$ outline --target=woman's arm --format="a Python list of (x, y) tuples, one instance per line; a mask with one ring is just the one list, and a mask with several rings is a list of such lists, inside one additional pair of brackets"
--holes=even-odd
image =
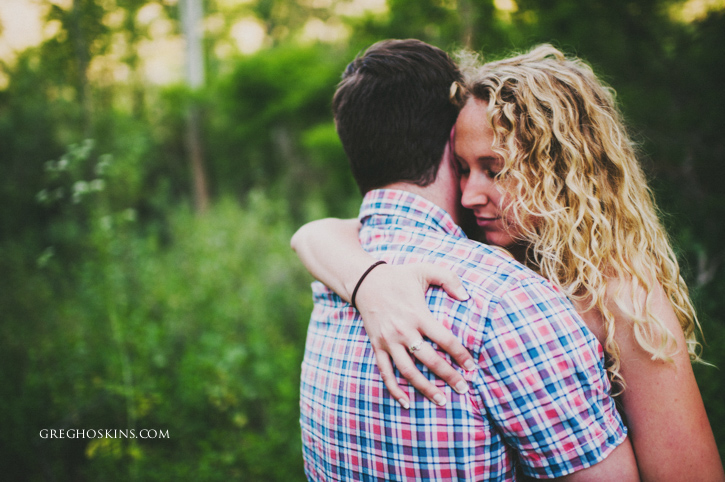
[[(620, 350), (621, 372), (626, 385), (621, 399), (641, 477), (645, 481), (678, 481), (687, 480), (710, 481), (724, 481), (725, 476), (717, 447), (694, 375), (682, 331), (677, 318), (662, 288), (658, 285), (653, 309), (655, 314), (676, 338), (678, 350), (671, 363), (652, 359), (651, 355), (641, 347), (634, 337), (633, 322), (614, 302), (607, 303), (615, 318), (615, 338)], [(584, 313), (583, 317), (600, 339), (603, 332), (601, 318), (592, 317), (591, 313)]]
[(307, 269), (314, 278), (322, 282), (346, 301), (350, 303), (353, 290), (359, 278), (376, 259), (362, 249), (358, 237), (360, 222), (356, 219), (339, 219), (329, 218), (310, 222), (302, 226), (293, 236), (291, 240), (291, 246)]
[[(422, 337), (426, 337), (452, 356), (460, 366), (473, 369), (475, 364), (471, 356), (454, 335), (432, 316), (423, 296), (430, 285), (441, 286), (450, 296), (463, 301), (469, 297), (458, 278), (452, 272), (431, 264), (410, 264), (397, 266), (381, 265), (370, 272), (360, 286), (356, 298), (356, 305), (361, 313), (367, 333), (374, 349), (379, 370), (384, 381), (392, 396), (406, 409), (409, 405), (408, 395), (398, 386), (390, 357), (404, 378), (431, 400), (440, 405), (445, 403), (444, 394), (418, 370), (410, 356), (408, 349), (420, 342)], [(292, 238), (291, 245), (309, 272), (348, 302), (362, 274), (377, 260), (362, 249), (358, 239), (359, 224), (357, 220), (322, 219), (302, 226)], [(468, 387), (463, 377), (426, 342), (413, 355), (460, 393), (467, 391)]]

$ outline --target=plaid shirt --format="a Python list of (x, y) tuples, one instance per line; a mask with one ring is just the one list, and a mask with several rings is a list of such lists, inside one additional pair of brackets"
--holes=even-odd
[(319, 282), (313, 283), (314, 309), (309, 328), (301, 380), (301, 422), (305, 472), (312, 481), (387, 480), (515, 480), (517, 470), (537, 478), (559, 477), (598, 463), (626, 438), (626, 431), (609, 395), (610, 387), (604, 371), (602, 347), (582, 323), (571, 305), (550, 283), (491, 247), (468, 240), (446, 212), (421, 197), (403, 191), (379, 190), (368, 192), (361, 208), (361, 244), (374, 256), (393, 264), (431, 262), (455, 271), (461, 278), (471, 298), (463, 303), (453, 300), (437, 287), (426, 293), (431, 311), (461, 340), (478, 362), (478, 370), (463, 373), (471, 388), (467, 394), (459, 395), (418, 362), (417, 367), (444, 391), (448, 403), (441, 408), (424, 398), (397, 373), (399, 383), (412, 400), (410, 410), (402, 409), (385, 388), (376, 365), (374, 354), (358, 312)]

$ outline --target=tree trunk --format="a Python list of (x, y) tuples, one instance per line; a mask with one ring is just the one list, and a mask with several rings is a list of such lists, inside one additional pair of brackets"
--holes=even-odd
[(79, 103), (81, 107), (83, 120), (83, 134), (86, 139), (92, 137), (92, 100), (87, 75), (89, 60), (88, 46), (86, 44), (84, 33), (81, 26), (82, 7), (79, 0), (74, 0), (72, 4), (71, 31), (78, 70), (78, 87)]
[(458, 10), (462, 21), (461, 34), (461, 42), (465, 47), (471, 49), (473, 46), (474, 38), (474, 12), (470, 0), (458, 0)]
[(209, 204), (209, 197), (206, 178), (202, 145), (200, 108), (193, 102), (189, 107), (187, 117), (186, 145), (190, 160), (190, 165), (193, 185), (195, 209), (199, 213), (205, 213)]
[[(201, 0), (181, 0), (180, 5), (182, 17), (182, 24), (186, 45), (186, 82), (192, 90), (197, 90), (203, 87), (205, 78), (204, 73), (204, 59), (202, 41), (202, 24), (203, 14)], [(198, 213), (203, 213), (208, 209), (209, 199), (201, 133), (201, 120), (200, 109), (196, 102), (192, 101), (188, 109), (187, 118), (186, 144), (189, 157), (195, 208)]]

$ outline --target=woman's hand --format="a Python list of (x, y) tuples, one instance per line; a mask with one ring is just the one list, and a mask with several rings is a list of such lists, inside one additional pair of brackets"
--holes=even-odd
[[(457, 276), (444, 268), (429, 264), (381, 265), (372, 270), (360, 285), (355, 300), (375, 352), (379, 370), (389, 391), (403, 407), (408, 408), (410, 399), (398, 385), (393, 370), (393, 362), (407, 380), (427, 397), (440, 405), (445, 404), (445, 397), (416, 367), (409, 353), (411, 346), (414, 356), (460, 393), (469, 389), (462, 376), (422, 338), (426, 337), (452, 356), (460, 366), (472, 371), (476, 365), (468, 352), (448, 329), (431, 315), (425, 300), (425, 293), (430, 285), (441, 286), (449, 295), (458, 300), (466, 300), (468, 296)], [(355, 220), (324, 219), (309, 223), (299, 229), (292, 239), (291, 244), (305, 266), (315, 278), (321, 281), (347, 301), (351, 301), (352, 292), (362, 273), (377, 260), (361, 248), (358, 238), (359, 222)]]
[(445, 395), (417, 369), (411, 355), (413, 355), (459, 393), (465, 393), (468, 389), (467, 381), (423, 338), (429, 339), (450, 355), (460, 366), (469, 371), (477, 366), (468, 351), (448, 329), (431, 314), (425, 299), (425, 294), (430, 285), (441, 286), (452, 298), (463, 301), (469, 298), (459, 279), (454, 273), (439, 266), (421, 263), (400, 265), (381, 265), (370, 272), (357, 291), (356, 304), (364, 320), (364, 325), (373, 347), (381, 376), (392, 396), (405, 408), (409, 408), (409, 398), (398, 385), (393, 369), (393, 362), (405, 379), (440, 407), (446, 403)]

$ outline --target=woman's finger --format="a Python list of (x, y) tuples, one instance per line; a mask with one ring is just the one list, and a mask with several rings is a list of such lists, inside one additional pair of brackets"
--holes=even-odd
[(433, 285), (438, 286), (445, 290), (448, 295), (460, 301), (468, 300), (470, 296), (465, 289), (459, 277), (453, 272), (443, 267), (427, 263), (413, 265), (417, 270), (422, 282), (427, 286)]
[(457, 392), (462, 394), (467, 392), (469, 388), (467, 383), (463, 376), (450, 365), (433, 347), (430, 343), (422, 340), (411, 346), (410, 351), (412, 351), (414, 356), (419, 360), (435, 374), (447, 383)]
[(439, 389), (419, 371), (406, 349), (399, 345), (391, 350), (391, 355), (396, 367), (403, 377), (415, 388), (419, 391), (427, 398), (440, 407), (446, 404), (446, 399), (444, 393)]
[[(423, 324), (422, 334), (438, 345), (438, 348), (449, 354), (456, 362), (456, 363), (467, 371), (475, 370), (477, 366), (473, 358), (467, 349), (462, 344), (455, 335), (433, 317), (429, 316)], [(452, 384), (450, 385), (455, 388)]]
[(410, 405), (408, 396), (399, 386), (388, 354), (383, 348), (377, 348), (374, 346), (374, 350), (378, 368), (382, 379), (391, 395), (404, 409), (408, 409)]

